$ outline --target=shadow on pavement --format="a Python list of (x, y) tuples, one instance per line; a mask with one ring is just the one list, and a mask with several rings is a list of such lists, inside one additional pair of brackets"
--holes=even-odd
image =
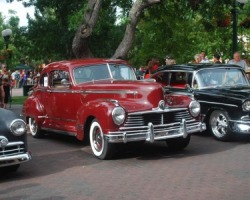
[(206, 135), (193, 135), (190, 144), (185, 150), (177, 152), (173, 152), (168, 149), (165, 142), (156, 142), (153, 144), (140, 142), (136, 143), (121, 144), (117, 145), (117, 151), (114, 158), (109, 161), (105, 161), (99, 160), (93, 156), (90, 147), (85, 145), (81, 142), (77, 141), (74, 137), (54, 134), (48, 134), (42, 139), (34, 139), (30, 134), (28, 137), (28, 145), (33, 157), (31, 161), (23, 164), (21, 166), (17, 172), (13, 174), (0, 174), (0, 182), (13, 181), (34, 178), (50, 175), (72, 168), (90, 166), (99, 163), (111, 167), (122, 161), (128, 160), (127, 164), (132, 165), (136, 164), (136, 160), (147, 161), (169, 159), (173, 158), (177, 159), (181, 158), (199, 156), (201, 155), (212, 154), (229, 150), (234, 148), (242, 144), (250, 143), (250, 136), (245, 136), (242, 138), (237, 138), (237, 140), (232, 142), (223, 142), (217, 141), (210, 136)]

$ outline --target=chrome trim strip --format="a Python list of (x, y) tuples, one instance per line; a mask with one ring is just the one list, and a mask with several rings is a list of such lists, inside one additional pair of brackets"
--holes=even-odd
[(46, 119), (49, 117), (46, 115), (44, 116), (38, 116), (38, 119), (44, 119), (42, 118)]
[(85, 94), (131, 94), (135, 95), (139, 93), (137, 91), (123, 90), (87, 90), (85, 91), (80, 91), (80, 93)]
[(231, 122), (245, 124), (249, 124), (250, 126), (250, 121), (236, 120), (228, 120)]
[(237, 107), (239, 106), (232, 104), (227, 104), (215, 102), (202, 101), (198, 100), (198, 102), (210, 104), (224, 105), (226, 106)]
[(139, 115), (146, 114), (155, 113), (153, 114), (161, 113), (165, 113), (179, 111), (184, 111), (188, 109), (186, 108), (167, 108), (167, 106), (164, 110), (160, 109), (157, 109), (145, 111), (141, 111), (137, 112), (129, 113), (128, 116)]
[(59, 118), (53, 118), (46, 116), (40, 116), (37, 118), (48, 118), (52, 120), (62, 121), (71, 122), (76, 122), (76, 120), (69, 119)]
[(242, 116), (241, 119), (242, 120), (250, 120), (250, 116), (248, 115), (244, 115), (246, 116)]
[(25, 143), (21, 141), (18, 142), (9, 142), (7, 146), (6, 147), (14, 146), (23, 145)]
[(65, 88), (61, 89), (57, 89), (59, 88), (55, 89), (47, 90), (47, 92), (52, 93), (71, 93), (69, 94), (74, 93), (73, 91), (69, 89), (63, 89)]

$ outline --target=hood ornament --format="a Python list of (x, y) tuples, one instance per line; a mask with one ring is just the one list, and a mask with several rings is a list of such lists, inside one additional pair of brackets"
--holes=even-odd
[(165, 108), (165, 101), (164, 100), (160, 100), (158, 105), (159, 109), (164, 110)]

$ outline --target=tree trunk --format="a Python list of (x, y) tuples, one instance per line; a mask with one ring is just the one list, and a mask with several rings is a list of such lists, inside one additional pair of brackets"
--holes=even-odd
[(141, 15), (145, 8), (146, 8), (154, 4), (159, 3), (162, 1), (160, 0), (136, 0), (136, 1), (133, 5), (129, 13), (128, 21), (129, 21), (128, 25), (127, 25), (125, 33), (122, 41), (116, 50), (115, 54), (111, 57), (114, 58), (126, 59), (127, 55), (128, 55), (129, 51), (132, 47), (134, 39), (136, 28), (137, 25), (139, 21)]
[(73, 40), (72, 47), (73, 52), (76, 58), (86, 58), (93, 57), (92, 53), (89, 47), (89, 41), (93, 31), (93, 29), (96, 24), (99, 14), (101, 7), (102, 0), (88, 0), (88, 4), (85, 12), (84, 17), (82, 24), (78, 29)]

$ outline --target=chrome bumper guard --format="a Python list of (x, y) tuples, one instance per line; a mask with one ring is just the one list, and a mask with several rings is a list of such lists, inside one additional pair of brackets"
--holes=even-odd
[(0, 167), (3, 167), (13, 165), (20, 164), (28, 161), (31, 160), (31, 156), (30, 153), (26, 152), (28, 153), (25, 153), (17, 155), (12, 156), (0, 157)]
[(124, 127), (120, 128), (120, 131), (114, 132), (110, 132), (106, 135), (105, 136), (108, 142), (113, 143), (119, 143), (123, 142), (125, 143), (135, 141), (147, 141), (152, 143), (156, 140), (165, 140), (167, 139), (181, 137), (186, 138), (188, 134), (199, 132), (206, 130), (206, 124), (201, 122), (196, 122), (190, 123), (190, 121), (186, 121), (184, 118), (181, 122), (173, 123), (172, 124), (154, 125), (150, 123), (149, 122), (147, 126), (133, 127)]

